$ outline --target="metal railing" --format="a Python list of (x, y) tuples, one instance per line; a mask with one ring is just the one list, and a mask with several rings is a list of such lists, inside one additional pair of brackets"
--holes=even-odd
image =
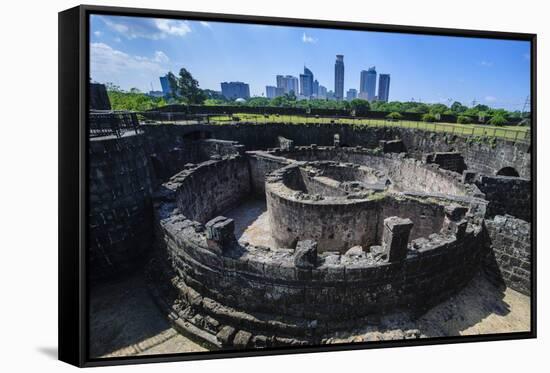
[(119, 111), (91, 111), (89, 114), (89, 136), (92, 137), (108, 136), (113, 135), (120, 138), (126, 131), (132, 130), (139, 134), (139, 121), (137, 112)]

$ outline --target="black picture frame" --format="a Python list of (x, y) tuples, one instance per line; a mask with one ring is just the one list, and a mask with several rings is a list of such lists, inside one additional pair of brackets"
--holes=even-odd
[[(536, 34), (377, 24), (319, 20), (224, 14), (82, 5), (59, 13), (59, 243), (59, 360), (81, 367), (241, 357), (394, 347), (536, 338), (537, 333), (536, 258), (536, 203), (537, 165), (536, 137), (537, 127)], [(87, 237), (88, 185), (87, 181), (88, 163), (88, 141), (87, 134), (89, 51), (89, 18), (90, 14), (100, 14), (226, 22), (354, 30), (499, 39), (528, 41), (531, 45), (531, 97), (532, 129), (531, 133), (532, 155), (531, 161), (532, 215), (532, 235), (531, 332), (489, 334), (472, 336), (446, 337), (402, 341), (387, 341), (319, 346), (276, 348), (230, 352), (220, 351), (132, 357), (91, 359), (88, 355), (88, 322)]]

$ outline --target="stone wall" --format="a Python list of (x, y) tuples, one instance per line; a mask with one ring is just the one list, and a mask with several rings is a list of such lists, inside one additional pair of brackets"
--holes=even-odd
[(496, 215), (501, 215), (508, 214), (530, 222), (532, 213), (531, 200), (531, 193), (532, 185), (530, 180), (515, 177), (501, 176), (481, 176), (476, 182), (477, 187), (485, 194), (485, 197), (489, 202), (487, 209), (487, 216), (492, 217)]
[(501, 169), (505, 167), (512, 167), (518, 171), (521, 177), (530, 178), (531, 157), (529, 144), (513, 142), (501, 139), (486, 139), (413, 129), (380, 127), (358, 126), (343, 124), (313, 124), (309, 123), (295, 124), (273, 123), (263, 125), (240, 122), (232, 125), (195, 125), (191, 126), (165, 125), (148, 125), (142, 126), (146, 132), (154, 137), (160, 136), (173, 139), (191, 132), (202, 131), (207, 132), (214, 138), (237, 141), (245, 146), (247, 150), (255, 150), (279, 147), (278, 137), (280, 136), (293, 141), (295, 146), (315, 144), (325, 146), (334, 145), (334, 135), (338, 134), (340, 146), (361, 146), (374, 149), (380, 146), (380, 140), (390, 140), (401, 139), (408, 153), (413, 155), (418, 159), (422, 159), (423, 154), (438, 152), (458, 152), (464, 157), (467, 168), (484, 174), (495, 175)]
[(175, 189), (177, 204), (181, 213), (190, 219), (204, 223), (214, 215), (223, 212), (250, 195), (250, 177), (246, 159), (241, 156), (232, 156), (218, 161), (206, 161), (196, 165), (188, 167), (170, 179), (170, 186)]
[(364, 253), (337, 254), (333, 253), (318, 254), (313, 267), (305, 268), (296, 264), (295, 254), (290, 250), (270, 250), (249, 245), (241, 246), (234, 241), (224, 246), (221, 252), (210, 249), (204, 226), (187, 220), (174, 209), (175, 204), (166, 200), (158, 206), (157, 213), (159, 227), (158, 246), (162, 257), (168, 256), (167, 269), (159, 270), (157, 275), (163, 275), (172, 271), (176, 277), (169, 281), (160, 282), (168, 286), (175, 285), (167, 303), (176, 305), (171, 308), (174, 319), (191, 330), (191, 326), (207, 331), (209, 341), (220, 346), (251, 347), (320, 343), (326, 334), (367, 321), (361, 318), (402, 308), (410, 312), (424, 310), (455, 292), (467, 283), (478, 269), (480, 261), (484, 256), (481, 227), (471, 226), (461, 236), (436, 234), (412, 242), (402, 260), (386, 262), (374, 262), (371, 255)]
[(121, 138), (114, 137), (90, 139), (89, 146), (89, 165), (90, 169), (89, 180), (89, 258), (88, 267), (92, 281), (123, 273), (142, 263), (145, 252), (150, 248), (153, 239), (151, 198), (152, 188), (152, 176), (149, 163), (149, 159), (144, 146), (144, 136), (128, 134)]
[(399, 185), (402, 190), (430, 193), (449, 194), (457, 196), (464, 195), (483, 196), (475, 185), (465, 185), (460, 174), (439, 168), (436, 164), (426, 164), (418, 160), (397, 154), (380, 154), (372, 150), (359, 147), (351, 148), (337, 148), (325, 146), (300, 146), (291, 151), (285, 151), (277, 149), (270, 151), (271, 155), (302, 161), (330, 160), (365, 165), (384, 172), (394, 183)]
[(270, 174), (266, 187), (267, 207), (271, 223), (271, 233), (276, 244), (281, 247), (294, 248), (298, 240), (311, 239), (317, 241), (320, 250), (345, 250), (355, 245), (374, 245), (376, 241), (376, 228), (378, 224), (378, 203), (365, 198), (361, 199), (348, 200), (344, 198), (332, 199), (327, 198), (321, 199), (288, 189), (284, 184), (291, 182), (287, 179), (293, 176), (301, 179), (299, 166), (293, 165)]
[(460, 153), (454, 152), (438, 152), (434, 153), (429, 153), (425, 155), (425, 159), (426, 163), (433, 163), (439, 165), (440, 168), (447, 170), (453, 171), (460, 174), (466, 169), (466, 165), (464, 159)]
[(480, 173), (491, 175), (496, 175), (499, 170), (505, 167), (512, 167), (519, 172), (520, 176), (525, 178), (530, 179), (531, 175), (531, 144), (515, 142), (502, 139), (495, 139), (454, 135), (450, 134), (421, 131), (410, 129), (400, 129), (400, 137), (406, 145), (408, 153), (420, 159), (425, 153), (442, 152), (459, 152), (464, 158), (467, 169), (474, 170)]
[(110, 102), (105, 85), (96, 83), (89, 83), (89, 105), (91, 110), (111, 110), (111, 106)]
[(247, 156), (249, 164), (251, 185), (254, 194), (261, 197), (265, 197), (265, 178), (267, 174), (290, 163), (288, 160), (284, 158), (275, 156), (265, 152), (260, 152), (252, 151), (247, 153)]
[(492, 250), (486, 260), (488, 273), (494, 278), (515, 290), (527, 295), (531, 295), (531, 225), (527, 222), (508, 215), (502, 216), (494, 216), (494, 219), (485, 221), (489, 237)]

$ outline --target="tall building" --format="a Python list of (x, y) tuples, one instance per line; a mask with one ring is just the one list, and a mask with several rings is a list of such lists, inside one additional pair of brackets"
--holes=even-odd
[(246, 99), (250, 98), (250, 94), (249, 85), (245, 83), (241, 82), (222, 82), (221, 85), (222, 95), (228, 99), (234, 99), (241, 98)]
[(348, 90), (346, 94), (346, 100), (349, 101), (350, 101), (357, 98), (357, 90), (352, 88)]
[(319, 84), (318, 80), (314, 80), (313, 85), (313, 96), (317, 97), (319, 94)]
[(168, 77), (168, 74), (164, 76), (162, 76), (158, 79), (160, 79), (161, 88), (164, 96), (168, 96), (170, 95), (172, 90), (171, 89)]
[(335, 89), (334, 96), (336, 100), (342, 100), (344, 96), (344, 66), (343, 55), (336, 55), (335, 70)]
[(277, 87), (283, 89), (284, 94), (290, 94), (291, 92), (295, 95), (299, 95), (299, 89), (298, 78), (295, 77), (290, 75), (282, 76), (284, 75), (277, 75), (276, 78), (277, 83)]
[(318, 98), (322, 99), (326, 99), (327, 97), (327, 88), (321, 85), (319, 85), (318, 90)]
[(378, 89), (378, 99), (379, 101), (388, 102), (389, 98), (390, 82), (390, 74), (380, 74), (379, 76)]
[(375, 100), (376, 92), (376, 81), (377, 73), (374, 66), (365, 71), (365, 70), (361, 71), (360, 76), (360, 88), (359, 97), (371, 101)]
[(306, 98), (310, 98), (313, 94), (313, 84), (314, 80), (313, 77), (313, 73), (308, 68), (304, 66), (304, 73), (300, 75), (300, 94)]
[(284, 95), (284, 90), (281, 88), (273, 86), (266, 86), (266, 97), (270, 99), (278, 97)]

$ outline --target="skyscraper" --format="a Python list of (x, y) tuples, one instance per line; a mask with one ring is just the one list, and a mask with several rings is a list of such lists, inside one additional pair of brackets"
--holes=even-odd
[(346, 94), (346, 100), (350, 101), (356, 98), (357, 98), (357, 90), (352, 88), (348, 90)]
[(170, 84), (168, 78), (168, 74), (164, 76), (162, 76), (158, 79), (160, 79), (161, 88), (164, 96), (169, 96), (171, 93), (171, 89)]
[(380, 74), (379, 76), (378, 89), (378, 99), (379, 101), (388, 102), (389, 97), (390, 79), (390, 74)]
[(246, 99), (250, 98), (250, 94), (249, 85), (245, 83), (241, 82), (222, 82), (221, 85), (222, 95), (229, 99), (234, 99), (241, 98)]
[(359, 97), (371, 101), (375, 99), (376, 93), (376, 81), (377, 73), (374, 66), (365, 71), (365, 70), (361, 71), (360, 76), (360, 90)]
[(310, 98), (313, 94), (313, 73), (308, 68), (304, 66), (304, 73), (300, 75), (300, 94), (305, 97)]
[(281, 88), (273, 86), (266, 86), (266, 97), (270, 99), (278, 97), (283, 95), (284, 94), (284, 90)]
[(336, 55), (335, 70), (335, 91), (334, 96), (336, 100), (342, 100), (344, 95), (344, 66), (343, 55)]
[(318, 90), (318, 98), (322, 99), (326, 99), (327, 97), (327, 88), (321, 85), (319, 85)]
[(282, 76), (284, 75), (277, 75), (276, 77), (277, 87), (283, 89), (284, 94), (288, 94), (292, 92), (293, 94), (298, 95), (299, 91), (298, 88), (298, 78), (295, 77), (290, 75)]
[(319, 94), (319, 84), (318, 80), (314, 80), (313, 85), (313, 91), (312, 93), (314, 97), (317, 97)]

